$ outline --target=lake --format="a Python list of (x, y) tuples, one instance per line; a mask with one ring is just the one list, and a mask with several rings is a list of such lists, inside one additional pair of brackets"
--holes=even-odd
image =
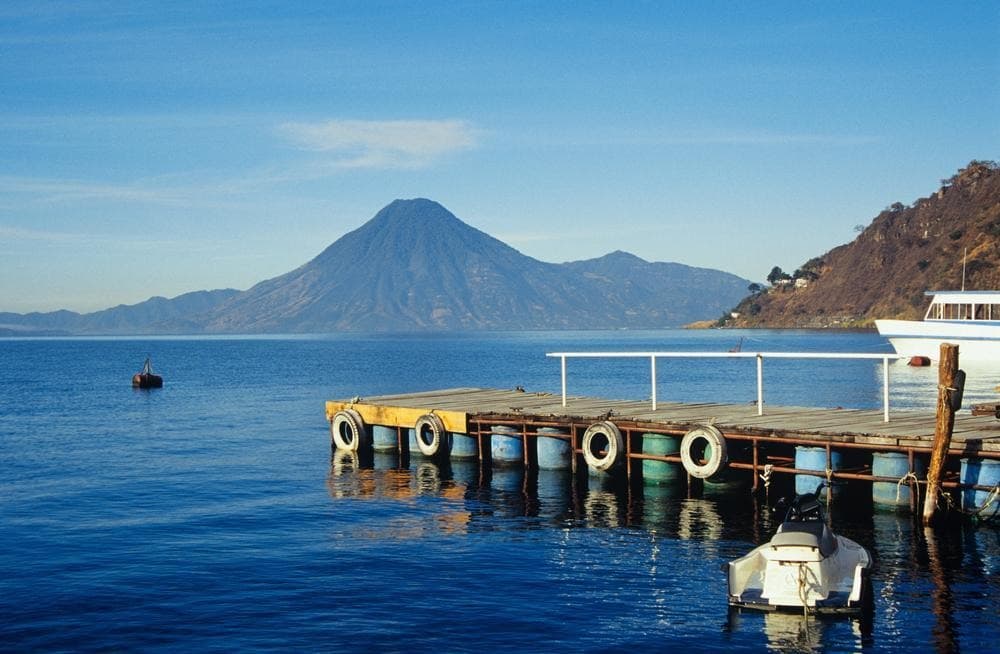
[[(924, 529), (908, 515), (837, 501), (831, 517), (834, 529), (871, 549), (876, 560), (872, 619), (729, 613), (720, 565), (768, 539), (777, 523), (763, 500), (744, 491), (687, 497), (683, 489), (648, 488), (638, 493), (558, 472), (481, 471), (476, 463), (444, 465), (379, 456), (369, 465), (331, 452), (324, 400), (455, 387), (487, 387), (559, 392), (559, 363), (545, 352), (581, 350), (727, 350), (742, 339), (744, 351), (891, 352), (884, 340), (870, 332), (670, 330), (659, 332), (573, 332), (0, 340), (0, 649), (7, 651), (167, 651), (296, 650), (362, 652), (600, 652), (693, 649), (700, 651), (994, 651), (1000, 639), (1000, 535), (995, 524)], [(874, 408), (881, 406), (881, 362), (772, 361), (764, 364), (767, 403)], [(751, 402), (756, 394), (753, 362), (680, 360), (658, 363), (659, 400)], [(642, 400), (650, 395), (648, 361), (570, 361), (570, 393)], [(892, 407), (934, 408), (936, 369), (891, 365)], [(964, 402), (995, 400), (996, 370), (970, 374)], [(162, 389), (134, 391), (129, 382), (148, 354), (166, 383)]]

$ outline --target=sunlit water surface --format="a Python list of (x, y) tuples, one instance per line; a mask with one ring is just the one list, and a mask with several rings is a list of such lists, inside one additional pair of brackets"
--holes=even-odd
[[(628, 490), (558, 472), (484, 471), (474, 464), (443, 465), (378, 456), (371, 461), (331, 455), (324, 399), (468, 386), (559, 392), (559, 364), (543, 354), (561, 350), (727, 350), (744, 336), (743, 350), (889, 352), (883, 340), (871, 333), (669, 331), (258, 338), (0, 340), (0, 648), (10, 651), (93, 650), (314, 650), (408, 652), (735, 650), (828, 651), (994, 651), (1000, 639), (1000, 540), (995, 526), (924, 531), (905, 513), (874, 511), (862, 501), (834, 504), (834, 529), (872, 549), (876, 559), (872, 620), (728, 613), (721, 565), (770, 537), (776, 518), (746, 491), (688, 498), (683, 487)], [(767, 403), (877, 408), (881, 405), (881, 363), (765, 362)], [(657, 390), (661, 400), (747, 402), (756, 397), (754, 362), (660, 361)], [(648, 361), (570, 362), (570, 393), (640, 399), (650, 395)], [(892, 407), (934, 407), (936, 371), (892, 365)], [(128, 382), (148, 354), (167, 382), (161, 390), (133, 391)], [(993, 399), (998, 380), (971, 374), (965, 402)]]

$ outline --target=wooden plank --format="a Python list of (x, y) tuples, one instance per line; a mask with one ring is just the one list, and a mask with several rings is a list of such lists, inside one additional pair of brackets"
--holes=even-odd
[(971, 407), (972, 414), (978, 416), (991, 416), (1000, 419), (1000, 403), (992, 403), (988, 404), (976, 404)]
[[(378, 425), (392, 427), (412, 428), (420, 417), (430, 412), (424, 408), (416, 408), (376, 404), (327, 402), (326, 408), (328, 420), (332, 420), (336, 412), (345, 409), (352, 409), (358, 412), (367, 425)], [(440, 418), (446, 430), (455, 433), (467, 433), (467, 421), (465, 412), (449, 411), (436, 411), (433, 413)]]

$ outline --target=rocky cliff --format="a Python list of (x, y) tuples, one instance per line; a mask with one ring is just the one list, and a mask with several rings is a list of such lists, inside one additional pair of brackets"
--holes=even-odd
[(883, 210), (853, 241), (803, 263), (793, 274), (773, 269), (769, 285), (743, 299), (729, 314), (720, 319), (719, 325), (745, 327), (868, 327), (877, 318), (920, 319), (929, 301), (924, 291), (959, 289), (963, 285), (970, 290), (1000, 289), (1000, 166), (993, 162), (974, 161), (946, 181), (935, 193), (906, 205), (897, 202)]

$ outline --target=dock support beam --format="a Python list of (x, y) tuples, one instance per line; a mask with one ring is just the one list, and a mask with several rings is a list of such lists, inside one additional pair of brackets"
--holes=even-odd
[(923, 510), (923, 521), (926, 526), (934, 520), (941, 477), (954, 426), (955, 404), (961, 400), (964, 375), (958, 368), (959, 349), (957, 345), (942, 342), (940, 346), (938, 396), (935, 431), (927, 477), (926, 495)]

